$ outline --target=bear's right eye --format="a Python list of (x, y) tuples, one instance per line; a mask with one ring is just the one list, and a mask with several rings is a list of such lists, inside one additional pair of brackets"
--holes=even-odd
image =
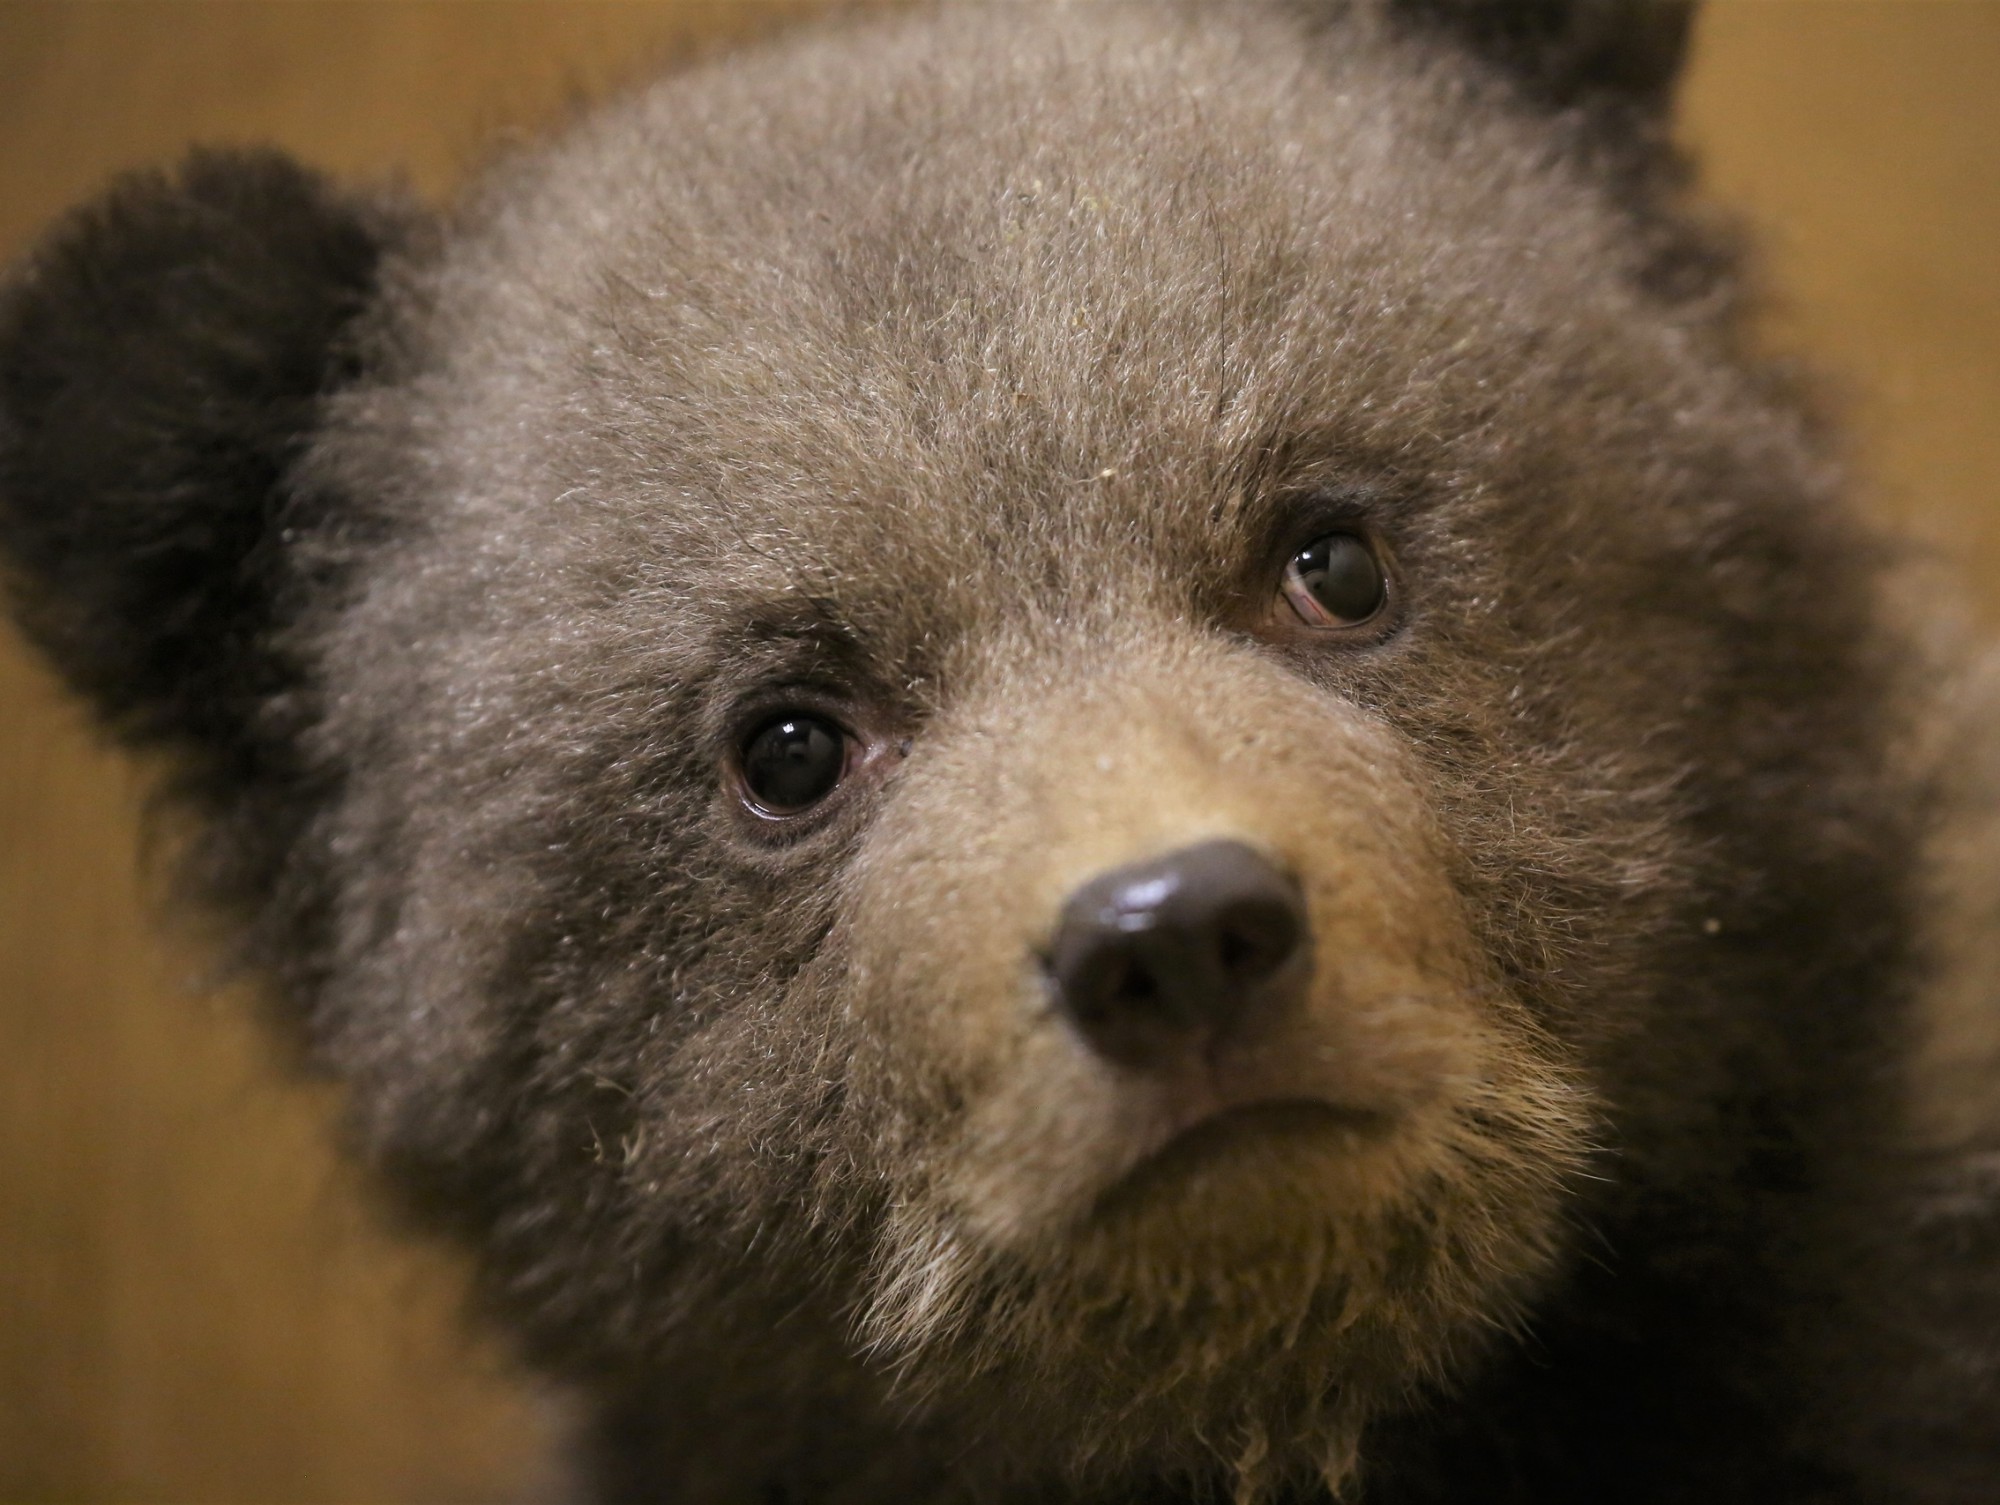
[(781, 816), (799, 813), (830, 795), (848, 768), (850, 739), (842, 728), (825, 718), (808, 713), (786, 712), (762, 724), (745, 742), (740, 757), (743, 780), (755, 808), (765, 815)]

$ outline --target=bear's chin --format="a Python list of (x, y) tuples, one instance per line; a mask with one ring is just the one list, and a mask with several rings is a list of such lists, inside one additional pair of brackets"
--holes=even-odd
[(1170, 1457), (1187, 1474), (1229, 1473), (1241, 1498), (1257, 1499), (1268, 1485), (1343, 1478), (1365, 1423), (1450, 1372), (1514, 1321), (1555, 1260), (1559, 1177), (1468, 1133), (1455, 1144), (1435, 1126), (1381, 1124), (1321, 1102), (1282, 1100), (1235, 1107), (1188, 1128), (1114, 1184), (1080, 1218), (1025, 1245), (992, 1246), (951, 1215), (908, 1206), (892, 1234), (860, 1330), (897, 1376), (899, 1398), (916, 1415), (949, 1416), (1010, 1460), (1036, 1459), (1065, 1474), (1116, 1480), (1123, 1459)]

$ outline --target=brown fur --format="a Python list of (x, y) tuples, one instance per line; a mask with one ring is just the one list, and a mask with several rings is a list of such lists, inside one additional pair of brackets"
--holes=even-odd
[[(598, 1398), (601, 1492), (682, 1500), (1237, 1499), (1972, 1500), (1995, 1434), (1979, 1401), (1908, 1449), (1857, 1438), (1864, 1396), (1939, 1384), (1935, 1316), (1881, 1301), (1906, 1268), (1908, 1084), (1928, 778), (1897, 759), (1901, 647), (1814, 423), (1784, 386), (1743, 354), (1728, 258), (1682, 208), (1658, 121), (1674, 28), (1649, 8), (1582, 5), (1560, 41), (1446, 3), (1330, 12), (965, 8), (817, 36), (662, 83), (501, 162), (444, 224), (394, 231), (264, 518), (285, 549), (236, 671), (264, 686), (233, 777), (185, 714), (141, 728), (195, 760), (222, 863), (319, 1063), (350, 1083), (358, 1149), (482, 1256), (487, 1298), (536, 1358)], [(1065, 897), (1096, 873), (1215, 836), (1247, 842), (1300, 881), (1315, 961), (1303, 1003), (1222, 1063), (1270, 1101), (1181, 1132), (1174, 1089), (1095, 1056), (1051, 1006), (1040, 965)], [(839, 716), (867, 751), (842, 793), (780, 840), (742, 810), (725, 770), (757, 714), (799, 704)], [(1367, 528), (1391, 565), (1392, 605), (1379, 629), (1334, 643), (1303, 632), (1275, 596), (1287, 554), (1336, 524)], [(17, 338), (6, 497), (31, 604), (45, 597), (34, 504), (61, 491), (43, 378)], [(102, 246), (83, 229), (18, 284), (15, 327)], [(1995, 1309), (1941, 1254), (1925, 1266), (1953, 1311)]]

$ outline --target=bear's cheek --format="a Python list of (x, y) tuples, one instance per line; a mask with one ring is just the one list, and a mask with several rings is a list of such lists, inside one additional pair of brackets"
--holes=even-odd
[[(1264, 1239), (1279, 1224), (1379, 1218), (1431, 1204), (1440, 1191), (1485, 1202), (1521, 1163), (1567, 1164), (1583, 1134), (1569, 1077), (1552, 1049), (1490, 977), (1453, 891), (1418, 787), (1392, 732), (1248, 655), (1200, 653), (1154, 666), (1122, 661), (1058, 700), (1001, 694), (937, 730), (910, 767), (856, 864), (841, 929), (848, 959), (847, 998), (865, 1096), (897, 1115), (902, 1194), (980, 1245), (1033, 1258), (1065, 1247), (1113, 1212), (1136, 1238), (1160, 1237), (1197, 1258), (1199, 1243)], [(1297, 881), (1305, 919), (1306, 976), (1284, 1002), (1200, 1049), (1137, 1065), (1106, 1053), (1066, 1012), (1050, 967), (1051, 939), (1068, 899), (1096, 876), (1217, 841), (1243, 844)], [(1495, 1167), (1494, 1187), (1463, 1186), (1481, 1163)]]

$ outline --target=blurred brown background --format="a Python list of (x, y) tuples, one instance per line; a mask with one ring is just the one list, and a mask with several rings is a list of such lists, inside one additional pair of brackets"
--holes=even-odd
[[(0, 634), (0, 1501), (437, 1501), (523, 1499), (546, 1474), (543, 1408), (494, 1351), (457, 1335), (453, 1268), (382, 1237), (324, 1147), (327, 1099), (276, 1080), (238, 998), (203, 992), (198, 948), (163, 936), (139, 872), (136, 781), (86, 737), (77, 717), (12, 640)], [(1722, 0), (1703, 20), (1683, 120), (1716, 195), (1758, 222), (1783, 299), (1772, 334), (1845, 380), (1873, 507), (1925, 534), (1956, 559), (1986, 620), (2000, 618), (2000, 4), (1987, 0)], [(117, 167), (173, 154), (189, 140), (274, 140), (338, 172), (366, 177), (401, 169), (427, 194), (443, 195), (484, 143), (669, 58), (787, 23), (796, 5), (449, 0), (426, 3), (0, 0), (0, 258)]]

